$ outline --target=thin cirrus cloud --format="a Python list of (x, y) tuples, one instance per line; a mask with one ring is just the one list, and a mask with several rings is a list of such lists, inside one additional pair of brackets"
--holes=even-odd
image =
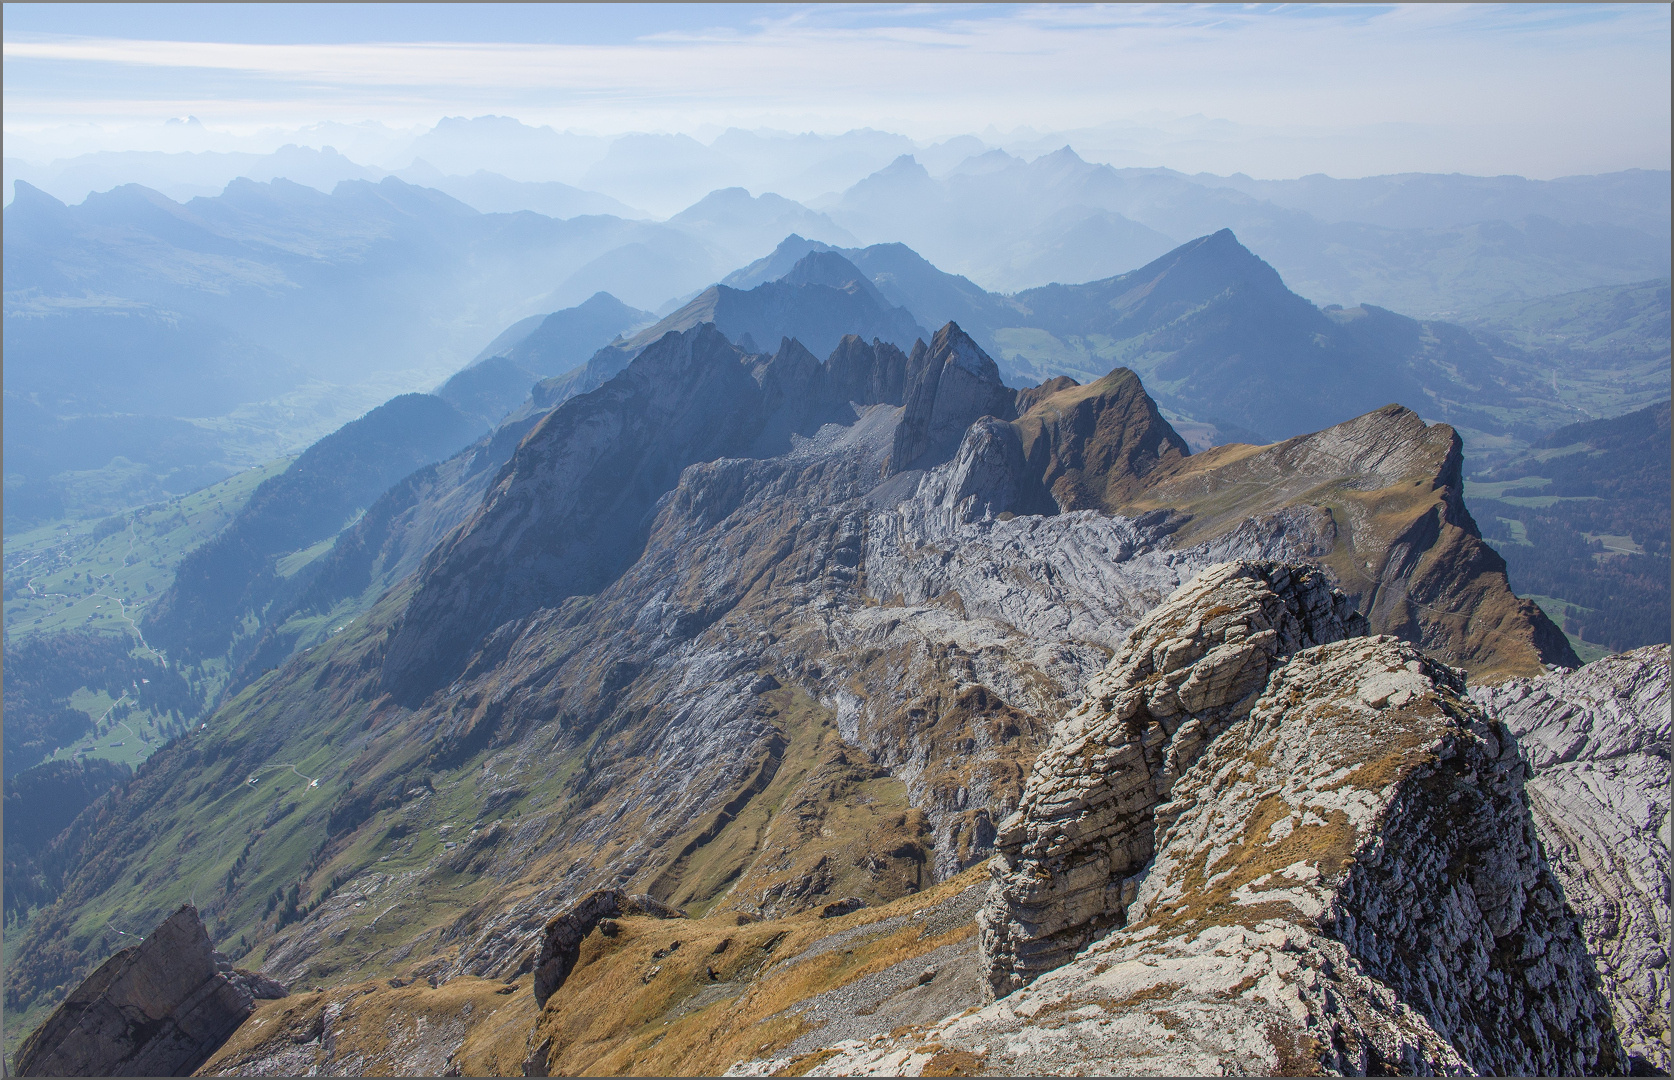
[[(108, 35), (13, 31), (10, 10), (4, 47), (7, 132), (58, 125), (154, 122), (187, 112), (228, 128), (367, 119), (410, 126), (459, 112), (510, 112), (531, 123), (599, 132), (653, 130), (690, 132), (735, 125), (835, 131), (871, 125), (925, 138), (965, 131), (1085, 129), (1210, 117), (1227, 122), (1172, 146), (1195, 161), (1168, 164), (1237, 167), (1253, 153), (1281, 171), (1363, 172), (1410, 168), (1552, 175), (1630, 167), (1666, 168), (1669, 156), (1669, 8), (1664, 5), (1594, 6), (952, 6), (712, 7), (673, 26), (658, 25), (659, 8), (628, 11), (612, 27), (566, 36), (562, 7), (529, 21), (530, 40), (448, 40), (450, 7), (429, 11), (401, 6), (361, 12), (351, 40), (311, 40), (303, 18), (289, 35), (269, 19), (260, 40), (187, 40), (160, 24), (156, 38)], [(503, 14), (495, 25), (509, 39), (518, 30)]]

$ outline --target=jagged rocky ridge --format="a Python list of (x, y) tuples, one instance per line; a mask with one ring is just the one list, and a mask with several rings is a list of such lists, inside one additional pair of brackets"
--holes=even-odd
[(1134, 627), (1116, 660), (1089, 683), (1081, 704), (1055, 727), (1053, 742), (1036, 759), (1020, 806), (999, 828), (993, 865), (997, 883), (979, 917), (988, 983), (996, 995), (1008, 994), (1041, 973), (1063, 965), (1104, 930), (1121, 925), (1175, 807), (1170, 790), (1216, 736), (1247, 715), (1273, 668), (1300, 649), (1365, 634), (1366, 622), (1318, 571), (1275, 563), (1235, 562), (1205, 570)]
[(285, 997), (285, 988), (270, 978), (234, 967), (214, 950), (195, 909), (185, 905), (138, 944), (109, 957), (19, 1048), (14, 1064), (17, 1076), (118, 1076), (187, 1075), (204, 1062), (253, 1011), (256, 1000)]
[(1599, 974), (1633, 1073), (1669, 1072), (1670, 827), (1669, 770), (1670, 720), (1669, 647), (1661, 644), (1602, 659), (1579, 669), (1473, 688), (1470, 696), (1513, 733), (1532, 774), (1526, 789), (1544, 849), (1580, 922), (1589, 951), (1597, 958)]
[[(1294, 598), (1308, 595), (1305, 569), (1234, 563), (1207, 571), (1141, 624), (1038, 761), (1018, 816), (1004, 825), (981, 936), (983, 964), (1001, 992), (1038, 977), (985, 1008), (920, 1029), (834, 1047), (820, 1068), (834, 1074), (916, 1074), (958, 1058), (970, 1072), (1220, 1074), (1388, 1073), (1592, 1074), (1626, 1065), (1590, 956), (1559, 879), (1543, 859), (1515, 739), (1465, 696), (1463, 674), (1388, 636), (1343, 638), (1276, 658), (1285, 647), (1305, 644)], [(1243, 695), (1205, 747), (1183, 734), (1201, 718), (1184, 719), (1170, 737), (1166, 724), (1122, 722), (1161, 701), (1224, 710), (1233, 693)], [(1034, 930), (1079, 920), (1117, 926), (1079, 952), (1018, 949)], [(1324, 637), (1353, 633), (1327, 595), (1311, 607), (1324, 616)], [(1120, 872), (1154, 848), (1155, 856), (1124, 890)], [(1201, 656), (1180, 666), (1170, 656)]]
[(682, 333), (707, 323), (748, 353), (757, 353), (790, 336), (815, 352), (827, 355), (849, 336), (889, 342), (904, 351), (928, 336), (906, 308), (890, 304), (864, 272), (835, 252), (816, 251), (805, 254), (782, 277), (743, 291), (722, 283), (709, 287), (673, 313), (630, 336), (609, 343), (575, 369), (542, 381), (533, 390), (530, 406), (543, 411), (572, 397), (597, 389), (620, 372), (645, 349), (671, 333)]
[[(90, 843), (123, 853), (170, 821), (196, 822), (228, 788), (241, 792), (215, 813), (306, 839), (307, 860), (288, 866), (310, 904), (283, 927), (264, 920), (261, 891), (234, 881), (216, 902), (229, 926), (250, 932), (267, 970), (287, 980), (381, 973), (508, 978), (524, 967), (551, 916), (596, 888), (624, 888), (688, 910), (780, 917), (848, 896), (884, 903), (984, 861), (1052, 725), (1141, 617), (1203, 567), (1235, 557), (1311, 562), (1352, 597), (1368, 589), (1347, 567), (1376, 578), (1371, 628), (1414, 632), (1462, 664), (1538, 673), (1542, 616), (1512, 598), (1490, 552), (1449, 508), (1457, 498), (1457, 437), (1396, 407), (1290, 443), (1189, 456), (1129, 372), (1094, 384), (1005, 391), (988, 359), (951, 324), (911, 354), (850, 338), (822, 364), (791, 341), (770, 357), (747, 354), (705, 326), (663, 337), (606, 387), (559, 406), (523, 438), (478, 510), (356, 626), (258, 681), (202, 740), (158, 753)], [(41, 914), (7, 987), (16, 1000), (77, 975), (75, 959), (97, 951), (67, 916), (97, 898), (143, 924), (178, 878), (115, 855), (91, 860), (58, 909)], [(239, 786), (255, 769), (306, 755), (322, 760), (321, 807), (294, 811)], [(410, 858), (413, 837), (451, 823), (465, 794), (479, 819), (460, 851)], [(197, 832), (180, 840), (187, 870), (212, 858)], [(1493, 634), (1470, 629), (1492, 607)]]

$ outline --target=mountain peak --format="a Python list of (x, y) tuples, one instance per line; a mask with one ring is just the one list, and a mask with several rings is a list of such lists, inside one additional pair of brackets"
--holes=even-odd
[(895, 180), (909, 179), (917, 181), (931, 181), (930, 175), (927, 169), (910, 154), (902, 154), (887, 166), (870, 175), (867, 179), (872, 180), (880, 179)]
[(935, 334), (930, 346), (930, 354), (933, 360), (939, 358), (943, 363), (954, 364), (985, 382), (1003, 384), (996, 362), (986, 354), (974, 340), (960, 328), (956, 322), (950, 321)]
[(811, 252), (836, 250), (830, 245), (820, 241), (807, 239), (794, 232), (785, 237), (771, 253), (728, 275), (719, 284), (739, 289), (749, 289), (766, 282), (781, 279), (793, 269), (799, 260)]
[(1008, 421), (1015, 417), (1015, 393), (1002, 383), (997, 364), (955, 323), (950, 321), (936, 333), (927, 348), (921, 341), (913, 350), (909, 362), (904, 410), (887, 468), (891, 474), (934, 466), (952, 457), (970, 424), (985, 415)]
[(882, 300), (867, 276), (842, 255), (832, 250), (810, 251), (801, 257), (781, 280), (789, 285), (817, 285), (842, 289), (857, 284), (861, 290)]
[(14, 181), (14, 200), (7, 208), (8, 210), (14, 207), (36, 211), (59, 212), (68, 208), (65, 204), (41, 189), (20, 179)]

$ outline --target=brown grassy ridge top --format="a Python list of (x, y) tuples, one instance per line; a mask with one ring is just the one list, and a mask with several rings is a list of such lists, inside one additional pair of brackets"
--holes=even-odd
[(811, 1028), (795, 1011), (815, 997), (973, 936), (974, 923), (931, 929), (913, 916), (949, 902), (987, 877), (980, 866), (914, 895), (838, 918), (822, 919), (816, 912), (754, 922), (733, 914), (678, 920), (633, 917), (603, 922), (585, 938), (574, 970), (540, 1010), (527, 974), (507, 983), (464, 975), (432, 988), (427, 982), (368, 981), (266, 1002), (200, 1071), (200, 1076), (255, 1069), (301, 1073), (312, 1069), (391, 1075), (453, 1071), (467, 1075), (522, 1075), (526, 1067), (550, 1075), (714, 1075), (738, 1061), (773, 1056)]
[(1113, 511), (1130, 515), (1166, 508), (1191, 516), (1176, 536), (1180, 544), (1202, 544), (1226, 535), (1249, 518), (1297, 506), (1317, 506), (1329, 511), (1335, 531), (1334, 547), (1322, 561), (1379, 633), (1400, 635), (1486, 682), (1543, 672), (1545, 663), (1573, 666), (1578, 663), (1562, 634), (1533, 602), (1516, 597), (1509, 588), (1504, 560), (1485, 543), (1464, 505), (1460, 438), (1449, 425), (1426, 423), (1409, 408), (1391, 405), (1319, 432), (1260, 447), (1238, 444), (1217, 447), (1198, 455), (1162, 460), (1143, 480), (1141, 490)]

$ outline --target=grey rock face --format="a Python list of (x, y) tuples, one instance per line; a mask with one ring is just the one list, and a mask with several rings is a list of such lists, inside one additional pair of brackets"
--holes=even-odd
[(948, 459), (961, 442), (968, 427), (983, 415), (1010, 421), (1015, 415), (1015, 393), (1003, 384), (996, 364), (956, 324), (950, 323), (938, 331), (927, 349), (920, 342), (909, 359), (904, 410), (888, 468), (891, 473), (932, 466)]
[(1158, 813), (1157, 854), (1121, 929), (1112, 930), (1067, 963), (980, 1010), (908, 1034), (840, 1047), (821, 1067), (831, 1074), (905, 1075), (931, 1072), (939, 1054), (975, 1057), (984, 1073), (1222, 1075), (1407, 1074), (1581, 1075), (1619, 1070), (1622, 1060), (1585, 946), (1540, 851), (1521, 787), (1525, 770), (1511, 738), (1463, 695), (1463, 677), (1392, 637), (1361, 637), (1305, 649), (1277, 668), (1253, 704), (1172, 784), (1170, 809)]
[(254, 997), (284, 997), (284, 987), (258, 974), (235, 970), (215, 953), (195, 909), (184, 905), (137, 946), (116, 953), (90, 975), (21, 1046), (15, 1057), (15, 1072), (24, 1076), (165, 1076), (190, 1074), (233, 1033), (254, 1008)]
[(949, 521), (970, 521), (1007, 515), (1056, 513), (1057, 507), (1029, 467), (1015, 426), (986, 415), (970, 425), (952, 461), (922, 478), (914, 499), (946, 514)]
[(1579, 669), (1473, 689), (1470, 696), (1514, 733), (1532, 773), (1526, 788), (1542, 842), (1594, 958), (1632, 1070), (1669, 1072), (1670, 799), (1669, 747), (1670, 733), (1669, 646), (1657, 645), (1602, 659)]
[(1276, 660), (1305, 647), (1365, 633), (1365, 622), (1313, 567), (1234, 561), (1205, 570), (1137, 625), (1112, 663), (1089, 682), (1083, 701), (1055, 730), (1052, 743), (1037, 759), (1018, 810), (999, 827), (993, 886), (979, 917), (988, 981), (995, 994), (1004, 995), (1068, 960), (1102, 931), (1119, 924), (1138, 883), (1128, 881), (1152, 857), (1158, 835), (1171, 820), (1170, 789), (1212, 739), (1248, 712)]
[(540, 951), (534, 962), (534, 996), (541, 1006), (563, 984), (577, 960), (581, 943), (601, 921), (635, 915), (663, 918), (684, 918), (685, 914), (647, 895), (632, 894), (619, 889), (605, 889), (591, 893), (548, 922), (544, 929)]

